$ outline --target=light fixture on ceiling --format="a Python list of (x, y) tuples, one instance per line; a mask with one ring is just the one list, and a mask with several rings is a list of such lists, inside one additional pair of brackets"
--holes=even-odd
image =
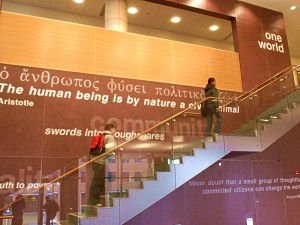
[(135, 7), (129, 7), (128, 9), (128, 13), (131, 14), (136, 14), (138, 11), (139, 10)]
[(294, 5), (290, 7), (290, 10), (295, 10), (297, 7)]
[(81, 4), (85, 1), (83, 0), (73, 0), (74, 2), (78, 4)]
[(209, 26), (211, 27), (209, 28), (211, 31), (215, 31), (219, 29), (219, 26), (215, 25), (211, 25), (213, 26)]
[(181, 18), (177, 16), (175, 16), (171, 18), (171, 22), (175, 23), (179, 23), (181, 20)]

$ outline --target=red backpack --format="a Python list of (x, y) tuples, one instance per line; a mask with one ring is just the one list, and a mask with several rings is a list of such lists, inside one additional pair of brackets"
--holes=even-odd
[(105, 138), (105, 135), (100, 133), (101, 134), (96, 135), (92, 140), (92, 142), (90, 146), (90, 155), (97, 156), (102, 154), (105, 153), (105, 146), (104, 142)]

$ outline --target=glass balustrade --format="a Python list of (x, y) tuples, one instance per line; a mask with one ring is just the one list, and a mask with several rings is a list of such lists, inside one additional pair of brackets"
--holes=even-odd
[[(38, 177), (32, 182), (25, 180), (16, 184), (14, 192), (6, 193), (1, 203), (1, 211), (3, 216), (14, 216), (14, 219), (23, 218), (23, 224), (45, 224), (48, 217), (57, 224), (80, 224), (86, 219), (97, 220), (102, 214), (117, 217), (116, 221), (121, 221), (128, 208), (134, 207), (141, 209), (152, 204), (160, 198), (169, 193), (232, 151), (239, 150), (238, 148), (244, 144), (251, 143), (259, 148), (263, 137), (262, 132), (275, 121), (285, 117), (291, 121), (291, 127), (299, 122), (299, 113), (296, 106), (300, 103), (300, 92), (294, 84), (292, 72), (296, 67), (285, 71), (256, 88), (235, 99), (219, 99), (222, 107), (222, 130), (220, 134), (204, 134), (206, 118), (201, 116), (198, 109), (194, 109), (194, 106), (178, 112), (172, 110), (166, 111), (166, 115), (161, 115), (160, 122), (154, 118), (156, 123), (151, 124), (143, 130), (138, 127), (127, 132), (130, 136), (116, 138), (117, 146), (92, 161), (87, 155), (49, 174)], [(95, 190), (90, 188), (94, 176), (95, 164), (101, 159), (105, 168), (105, 179), (103, 191), (95, 194), (99, 197), (98, 205), (88, 205), (88, 198)], [(12, 224), (12, 217), (1, 219), (3, 224)], [(55, 210), (54, 201), (58, 202), (59, 211)], [(184, 165), (191, 165), (186, 172)], [(10, 183), (6, 182), (7, 188), (8, 190)], [(244, 138), (242, 144), (239, 138)], [(110, 212), (113, 207), (117, 210)], [(100, 186), (99, 182), (93, 184)], [(199, 105), (202, 101), (194, 104)]]

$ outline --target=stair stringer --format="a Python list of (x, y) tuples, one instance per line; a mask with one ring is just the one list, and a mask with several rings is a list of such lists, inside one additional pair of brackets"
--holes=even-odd
[(117, 225), (122, 224), (134, 217), (159, 200), (164, 197), (189, 180), (232, 151), (238, 152), (242, 151), (253, 152), (260, 152), (264, 150), (277, 140), (298, 123), (300, 122), (300, 107), (293, 109), (289, 109), (287, 114), (282, 114), (281, 118), (272, 120), (272, 124), (265, 125), (265, 130), (261, 131), (257, 131), (257, 137), (231, 136), (226, 136), (218, 135), (216, 138), (216, 142), (210, 142), (206, 143), (206, 150), (200, 149), (194, 149), (194, 156), (182, 156), (183, 160), (183, 164), (174, 164), (170, 165), (170, 172), (158, 172), (157, 175), (158, 179), (154, 181), (144, 181), (144, 189), (136, 190), (129, 190), (129, 198), (114, 199), (114, 208), (98, 208), (98, 218), (93, 220), (85, 219), (81, 219), (81, 225), (92, 225), (96, 224), (107, 225)]
[(207, 142), (206, 145), (206, 150), (200, 149), (194, 149), (194, 156), (182, 156), (183, 162), (182, 164), (178, 164), (174, 165), (175, 172), (175, 176), (176, 188), (177, 188), (185, 183), (217, 161), (226, 155), (224, 147), (223, 139), (218, 137), (216, 142)]

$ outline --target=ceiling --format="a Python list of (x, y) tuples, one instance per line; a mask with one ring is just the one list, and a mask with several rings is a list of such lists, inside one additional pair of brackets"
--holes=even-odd
[[(128, 6), (136, 6), (140, 11), (134, 15), (128, 15), (129, 28), (128, 32), (134, 32), (138, 33), (136, 27), (143, 27), (149, 29), (158, 30), (169, 33), (201, 38), (232, 44), (231, 25), (229, 21), (224, 20), (203, 15), (156, 4), (139, 0), (128, 0)], [(105, 0), (87, 0), (82, 4), (77, 4), (70, 0), (3, 0), (3, 7), (7, 1), (7, 3), (13, 3), (30, 6), (41, 10), (45, 9), (66, 13), (76, 14), (84, 17), (104, 20), (104, 6)], [(290, 51), (292, 57), (300, 58), (300, 46), (297, 41), (300, 40), (300, 4), (299, 0), (243, 0), (241, 1), (278, 11), (283, 12), (284, 16)], [(180, 16), (183, 20), (177, 24), (173, 24), (169, 22), (170, 18), (175, 15)], [(215, 23), (221, 27), (217, 32), (211, 32), (208, 28)], [(299, 7), (293, 11), (289, 10), (291, 5), (295, 5)]]

